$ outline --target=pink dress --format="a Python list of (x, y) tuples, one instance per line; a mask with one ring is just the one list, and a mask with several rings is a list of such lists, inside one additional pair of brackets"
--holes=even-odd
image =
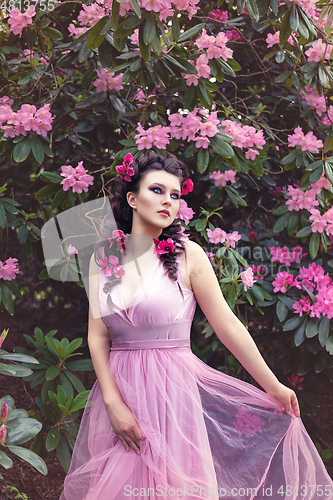
[(132, 448), (128, 452), (112, 429), (97, 380), (93, 386), (82, 418), (69, 469), (60, 500), (122, 500), (127, 498), (154, 499), (198, 499), (207, 498), (217, 500), (224, 498), (290, 500), (333, 499), (333, 483), (312, 441), (306, 431), (301, 419), (280, 411), (281, 403), (256, 387), (209, 367), (190, 350), (190, 330), (196, 306), (194, 294), (185, 286), (181, 273), (181, 257), (178, 257), (178, 282), (171, 280), (159, 259), (134, 294), (128, 314), (124, 309), (118, 287), (111, 289), (112, 311), (110, 311), (103, 288), (105, 278), (101, 274), (99, 294), (101, 316), (109, 330), (112, 343), (109, 365), (123, 399), (134, 415), (145, 437), (140, 443), (141, 455), (136, 454)]

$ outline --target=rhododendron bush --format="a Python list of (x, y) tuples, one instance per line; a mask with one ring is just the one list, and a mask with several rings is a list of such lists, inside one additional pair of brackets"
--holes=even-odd
[[(273, 360), (287, 384), (295, 385), (295, 373), (302, 377), (302, 402), (317, 405), (313, 392), (317, 375), (332, 380), (333, 356), (333, 276), (333, 117), (331, 56), (333, 45), (331, 41), (332, 6), (308, 0), (278, 2), (274, 0), (200, 0), (99, 0), (79, 3), (64, 1), (35, 2), (25, 11), (18, 5), (1, 11), (0, 50), (1, 91), (0, 98), (0, 305), (5, 315), (14, 314), (14, 305), (27, 290), (27, 273), (35, 273), (42, 291), (55, 286), (46, 271), (41, 245), (41, 228), (44, 222), (66, 209), (112, 193), (112, 180), (127, 153), (136, 156), (152, 149), (162, 155), (169, 150), (189, 166), (193, 183), (185, 185), (177, 218), (181, 222), (183, 234), (202, 244), (215, 270), (225, 299), (262, 345), (262, 352), (276, 352)], [(224, 348), (207, 322), (203, 332), (210, 350), (205, 359), (214, 360)], [(65, 282), (69, 268), (74, 266), (77, 251), (73, 240), (63, 255), (61, 276)]]

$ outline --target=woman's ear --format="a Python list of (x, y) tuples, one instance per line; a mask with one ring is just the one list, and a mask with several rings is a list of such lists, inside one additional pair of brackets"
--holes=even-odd
[(135, 196), (133, 192), (128, 192), (126, 195), (127, 201), (130, 207), (134, 209), (136, 208), (136, 201)]

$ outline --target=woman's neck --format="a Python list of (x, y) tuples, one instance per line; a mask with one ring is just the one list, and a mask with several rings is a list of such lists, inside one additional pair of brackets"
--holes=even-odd
[(133, 233), (129, 235), (125, 256), (127, 262), (131, 261), (140, 257), (144, 255), (147, 257), (154, 255), (154, 249), (155, 245), (152, 237), (144, 234)]

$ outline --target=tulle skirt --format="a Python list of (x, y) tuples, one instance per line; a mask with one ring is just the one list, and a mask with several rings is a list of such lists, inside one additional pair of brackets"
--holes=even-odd
[(126, 450), (112, 428), (97, 380), (93, 387), (83, 414), (69, 469), (60, 500), (122, 500), (128, 498), (159, 499), (204, 498), (218, 500), (222, 498), (292, 500), (333, 499), (333, 484), (318, 453), (301, 420), (282, 411), (280, 402), (254, 386), (229, 376), (208, 366), (193, 354), (189, 347), (173, 349), (111, 350), (109, 364), (123, 400), (133, 413), (145, 437), (140, 442), (140, 456), (132, 449)]

